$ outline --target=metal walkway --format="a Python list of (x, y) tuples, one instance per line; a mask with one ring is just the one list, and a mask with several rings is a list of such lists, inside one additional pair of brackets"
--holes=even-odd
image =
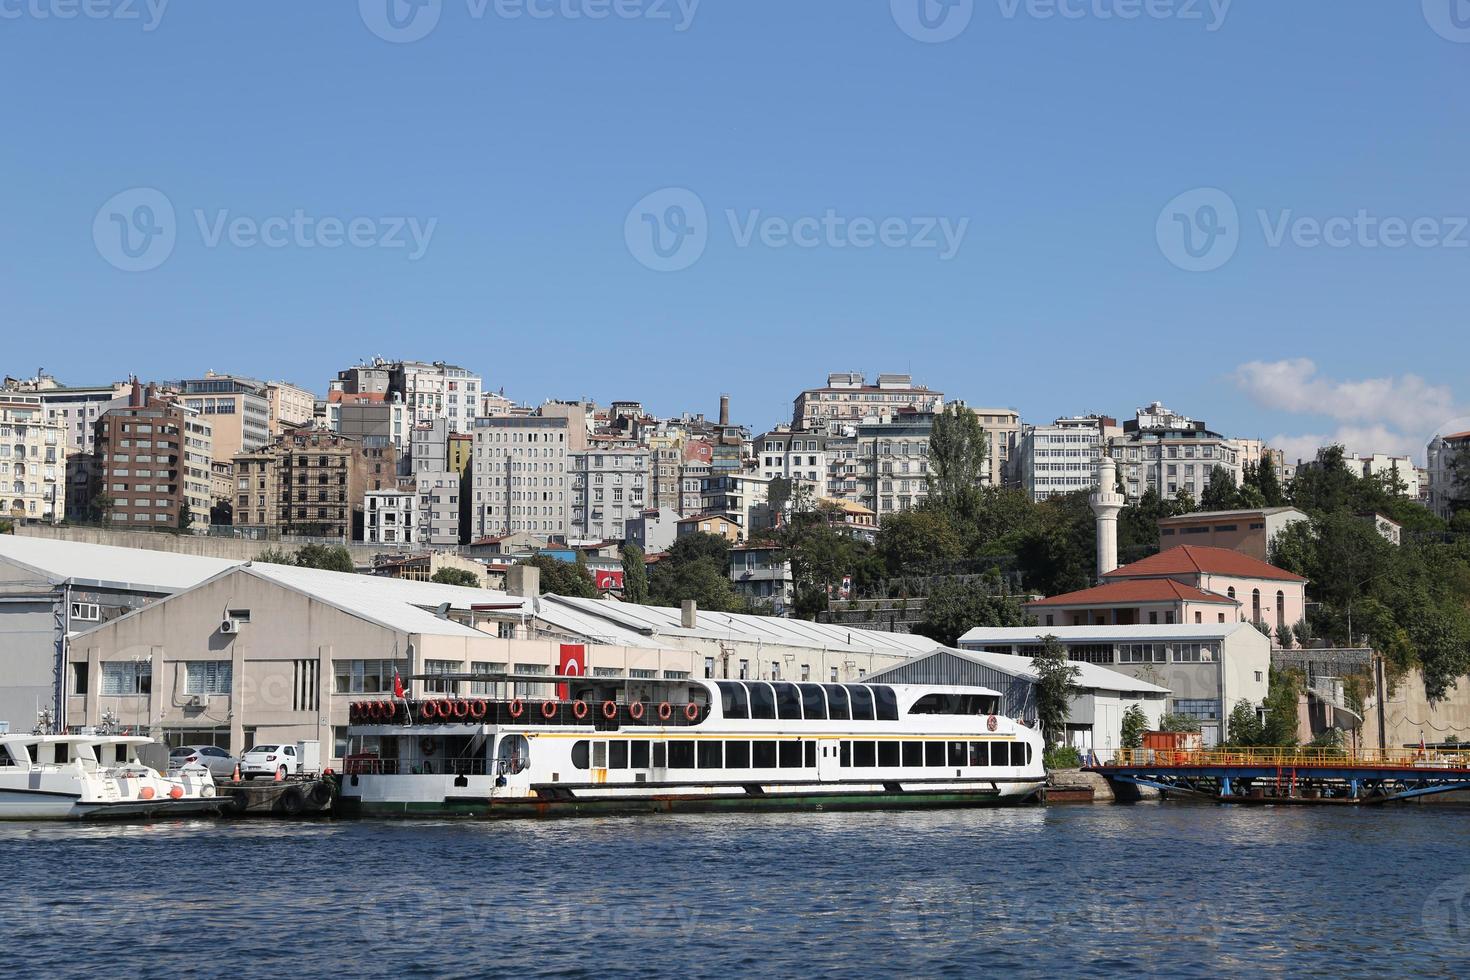
[(1120, 750), (1113, 762), (1086, 768), (1113, 782), (1149, 787), (1171, 794), (1235, 803), (1305, 804), (1371, 804), (1399, 801), (1470, 788), (1470, 749), (1457, 751), (1403, 749), (1344, 751), (1316, 749), (1272, 748), (1268, 749), (1160, 750)]

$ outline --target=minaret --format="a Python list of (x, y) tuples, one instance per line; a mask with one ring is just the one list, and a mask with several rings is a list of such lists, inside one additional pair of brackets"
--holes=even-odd
[(1117, 522), (1119, 514), (1126, 504), (1124, 496), (1116, 491), (1117, 483), (1116, 462), (1106, 454), (1102, 458), (1099, 471), (1099, 485), (1090, 498), (1090, 505), (1096, 516), (1097, 552), (1097, 569), (1099, 578), (1118, 568), (1117, 547)]

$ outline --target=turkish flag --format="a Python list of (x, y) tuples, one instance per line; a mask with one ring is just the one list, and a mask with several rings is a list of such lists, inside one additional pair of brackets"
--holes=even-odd
[[(565, 676), (585, 676), (585, 647), (581, 644), (561, 644), (558, 674)], [(558, 684), (558, 697), (564, 701), (570, 698), (568, 683)]]

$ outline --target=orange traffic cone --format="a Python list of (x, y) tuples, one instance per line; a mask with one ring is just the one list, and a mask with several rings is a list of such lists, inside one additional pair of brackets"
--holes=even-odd
[(238, 783), (241, 779), (240, 768), (238, 762), (233, 769), (232, 782)]
[(283, 780), (283, 769), (277, 768), (275, 772), (274, 779), (275, 782), (279, 782)]

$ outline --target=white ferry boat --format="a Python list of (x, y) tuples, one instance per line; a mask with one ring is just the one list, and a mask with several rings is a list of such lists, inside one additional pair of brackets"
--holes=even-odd
[(504, 817), (761, 809), (848, 809), (1015, 805), (1034, 799), (1045, 782), (1040, 734), (998, 713), (999, 693), (980, 687), (731, 680), (664, 680), (500, 675), (434, 675), (434, 681), (471, 681), (481, 690), (534, 683), (545, 695), (366, 701), (353, 704), (339, 806), (344, 815)]
[(127, 818), (217, 813), (222, 805), (208, 769), (187, 768), (167, 776), (139, 761), (138, 747), (154, 741), (142, 736), (93, 735), (15, 735), (0, 736), (0, 820)]

